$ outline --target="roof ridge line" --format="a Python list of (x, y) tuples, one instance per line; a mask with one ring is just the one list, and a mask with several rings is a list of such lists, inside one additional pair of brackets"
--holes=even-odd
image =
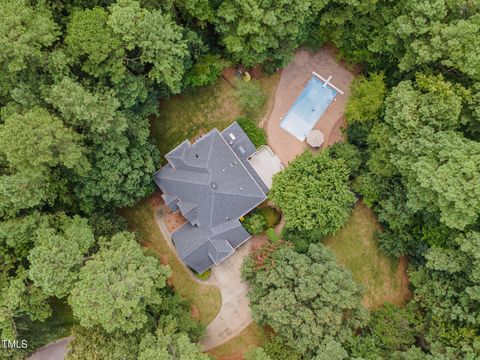
[(182, 178), (176, 179), (169, 178), (163, 177), (162, 179), (170, 180), (173, 181), (177, 181), (190, 184), (201, 185), (209, 186), (209, 183), (204, 183), (206, 184), (195, 182), (189, 181)]
[(170, 154), (176, 150), (178, 149), (176, 148), (178, 148), (185, 143), (188, 143), (188, 145), (192, 145), (188, 139), (186, 139), (183, 141), (174, 148), (167, 153), (164, 157), (170, 156)]
[[(182, 260), (189, 256), (190, 255), (207, 242), (210, 242), (210, 240), (212, 236), (209, 236), (206, 241), (200, 244), (182, 257), (181, 258)], [(178, 228), (171, 234), (172, 236), (172, 242), (175, 247), (175, 250), (177, 253), (175, 244), (173, 242), (173, 234), (177, 231), (181, 229), (183, 227), (187, 225), (190, 225), (191, 227), (195, 227), (188, 221)], [(199, 228), (198, 225), (197, 227)]]
[[(265, 197), (266, 195), (263, 190), (259, 185), (255, 179), (253, 177), (250, 172), (245, 166), (241, 160), (237, 155), (233, 149), (228, 143), (216, 127), (214, 130), (216, 130), (220, 137), (234, 155), (235, 157), (240, 163), (258, 188), (262, 194), (264, 194)], [(235, 120), (234, 124), (236, 122)], [(230, 125), (231, 126), (233, 123)]]
[(222, 194), (236, 196), (250, 197), (252, 198), (261, 197), (259, 196), (245, 194), (239, 193), (241, 194), (226, 192), (228, 191), (219, 191), (215, 193)]

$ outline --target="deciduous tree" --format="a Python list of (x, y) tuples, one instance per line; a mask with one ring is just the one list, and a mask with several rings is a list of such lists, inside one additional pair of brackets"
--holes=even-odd
[(211, 357), (203, 353), (198, 345), (192, 343), (186, 334), (182, 333), (170, 332), (168, 328), (164, 329), (158, 328), (155, 334), (146, 334), (142, 339), (139, 346), (139, 360), (154, 360), (158, 359), (173, 360), (179, 359), (180, 360), (210, 360)]
[(38, 286), (48, 295), (53, 295), (59, 298), (67, 296), (70, 292), (78, 277), (78, 273), (86, 258), (86, 254), (88, 250), (94, 243), (94, 237), (91, 229), (88, 224), (87, 220), (77, 216), (71, 219), (65, 216), (60, 216), (59, 223), (61, 223), (59, 228), (47, 227), (39, 228), (36, 232), (35, 246), (31, 251), (28, 258), (30, 262), (29, 276), (34, 282)]
[(148, 77), (158, 83), (163, 83), (174, 93), (179, 92), (184, 69), (184, 61), (188, 54), (187, 43), (183, 37), (182, 28), (173, 21), (170, 14), (157, 10), (148, 10), (141, 7), (139, 2), (132, 0), (120, 0), (111, 7), (111, 14), (107, 22), (115, 34), (120, 35), (129, 55), (125, 60), (127, 64), (132, 63), (131, 68), (135, 70), (135, 64), (141, 64)]
[(259, 269), (255, 264), (255, 255), (247, 259), (242, 269), (242, 277), (250, 284), (249, 297), (253, 317), (260, 325), (269, 325), (282, 340), (289, 346), (308, 357), (328, 347), (333, 338), (341, 345), (354, 336), (353, 332), (365, 322), (366, 314), (360, 303), (361, 289), (354, 281), (351, 275), (337, 264), (332, 253), (322, 245), (311, 244), (307, 254), (300, 254), (287, 247), (282, 247), (269, 255), (271, 267)]
[(288, 168), (274, 177), (272, 188), (268, 197), (275, 202), (281, 209), (285, 217), (287, 228), (293, 228), (301, 230), (311, 230), (315, 228), (324, 235), (332, 233), (341, 228), (348, 220), (355, 197), (349, 187), (349, 171), (342, 159), (332, 159), (326, 151), (314, 156), (311, 152), (307, 151), (290, 163)]
[(75, 171), (80, 174), (84, 174), (89, 169), (89, 165), (84, 155), (85, 151), (81, 144), (82, 137), (64, 125), (60, 119), (48, 113), (44, 108), (34, 108), (24, 114), (14, 114), (5, 119), (5, 123), (0, 126), (0, 151), (5, 155), (8, 162), (12, 168), (21, 171), (28, 171), (33, 168), (62, 166)]
[(52, 14), (43, 3), (33, 7), (25, 0), (5, 0), (0, 3), (0, 12), (2, 15), (2, 20), (0, 23), (0, 46), (2, 49), (0, 56), (0, 64), (2, 64), (2, 71), (14, 72), (22, 70), (37, 62), (41, 62), (45, 59), (45, 55), (44, 51), (58, 39), (58, 28), (52, 18)]
[(380, 73), (372, 73), (368, 78), (364, 76), (360, 76), (354, 79), (350, 86), (351, 94), (348, 100), (345, 111), (345, 117), (348, 123), (361, 122), (359, 123), (372, 122), (379, 119), (383, 108), (385, 95), (386, 95), (386, 86), (384, 82), (384, 74)]
[(266, 1), (250, 0), (246, 1), (234, 0), (229, 0), (222, 2), (217, 11), (215, 25), (227, 50), (234, 60), (241, 62), (244, 66), (252, 66), (271, 61), (277, 66), (285, 66), (290, 60), (295, 49), (299, 44), (303, 29), (311, 18), (314, 18), (315, 14), (326, 5), (328, 1), (300, 1), (296, 0)]
[(162, 299), (158, 291), (166, 285), (166, 279), (170, 274), (169, 269), (161, 266), (156, 258), (145, 256), (140, 246), (134, 239), (134, 235), (129, 233), (120, 233), (112, 237), (109, 244), (100, 249), (85, 265), (80, 271), (79, 278), (69, 296), (69, 302), (76, 317), (82, 326), (89, 327), (100, 326), (108, 332), (120, 331), (131, 333), (144, 327), (148, 319), (147, 308), (151, 305), (160, 303)]

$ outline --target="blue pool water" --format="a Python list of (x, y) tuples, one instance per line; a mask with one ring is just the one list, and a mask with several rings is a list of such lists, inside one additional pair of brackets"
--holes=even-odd
[(309, 81), (284, 118), (281, 123), (280, 126), (301, 141), (303, 141), (309, 132), (315, 125), (325, 111), (336, 96), (337, 92), (320, 80), (317, 77), (313, 76)]

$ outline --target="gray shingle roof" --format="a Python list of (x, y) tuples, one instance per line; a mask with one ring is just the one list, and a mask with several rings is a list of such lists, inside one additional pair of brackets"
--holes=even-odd
[(238, 124), (237, 122), (234, 122), (222, 132), (222, 135), (228, 143), (237, 156), (242, 162), (246, 168), (265, 193), (268, 193), (269, 189), (251, 165), (248, 159), (256, 150), (254, 145), (243, 130)]
[(165, 202), (173, 211), (180, 210), (189, 222), (178, 229), (171, 235), (179, 255), (185, 263), (200, 274), (213, 265), (222, 261), (233, 253), (235, 248), (247, 240), (250, 236), (237, 220), (266, 199), (267, 188), (246, 160), (256, 149), (240, 127), (235, 122), (221, 133), (215, 128), (191, 145), (186, 140), (165, 156), (169, 163), (155, 173), (154, 180), (162, 191)]

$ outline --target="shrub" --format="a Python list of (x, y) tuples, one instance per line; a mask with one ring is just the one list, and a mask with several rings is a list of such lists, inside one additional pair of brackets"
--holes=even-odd
[(196, 273), (195, 272), (195, 276), (199, 279), (204, 281), (207, 280), (208, 280), (211, 275), (211, 269), (209, 269), (204, 272), (200, 274)]
[(264, 350), (263, 348), (259, 347), (257, 347), (245, 353), (245, 360), (272, 360)]
[(343, 159), (350, 172), (350, 177), (352, 178), (356, 177), (359, 173), (360, 168), (362, 164), (362, 160), (360, 152), (356, 146), (348, 143), (337, 143), (327, 149), (332, 158), (337, 159)]
[(257, 81), (252, 80), (247, 82), (245, 81), (237, 81), (235, 95), (238, 101), (240, 108), (247, 113), (251, 113), (256, 111), (260, 109), (265, 103), (266, 97), (261, 87)]
[(259, 210), (264, 216), (267, 222), (267, 227), (272, 228), (276, 226), (280, 221), (280, 215), (277, 210), (273, 207), (269, 206), (265, 207), (264, 207)]
[(229, 62), (223, 59), (218, 55), (208, 54), (198, 59), (198, 60), (186, 75), (185, 80), (185, 85), (194, 87), (197, 86), (202, 86), (206, 85), (211, 84), (217, 80), (224, 68), (228, 66)]
[(310, 243), (310, 239), (303, 234), (299, 231), (294, 229), (290, 229), (284, 228), (281, 237), (285, 240), (291, 243), (296, 251), (303, 254), (307, 252)]
[(280, 240), (280, 236), (277, 234), (273, 228), (268, 228), (266, 232), (267, 236), (272, 243), (274, 243)]
[(264, 216), (261, 212), (253, 212), (246, 216), (244, 222), (243, 220), (243, 224), (246, 230), (252, 235), (256, 235), (261, 233), (267, 229), (267, 222)]
[(349, 171), (344, 161), (331, 158), (327, 151), (321, 152), (318, 156), (306, 151), (291, 162), (285, 170), (275, 175), (273, 179), (273, 185), (268, 196), (282, 211), (286, 221), (286, 228), (308, 231), (318, 231), (324, 236), (333, 233), (341, 228), (349, 219), (352, 207), (356, 199), (350, 188)]
[(269, 340), (263, 344), (263, 348), (267, 354), (269, 356), (273, 359), (278, 360), (300, 360), (301, 358), (300, 354), (284, 344), (278, 337), (276, 337)]
[(266, 144), (266, 138), (264, 130), (260, 128), (250, 119), (245, 117), (241, 117), (236, 120), (239, 125), (247, 135), (252, 142), (255, 146), (257, 148), (261, 146)]

